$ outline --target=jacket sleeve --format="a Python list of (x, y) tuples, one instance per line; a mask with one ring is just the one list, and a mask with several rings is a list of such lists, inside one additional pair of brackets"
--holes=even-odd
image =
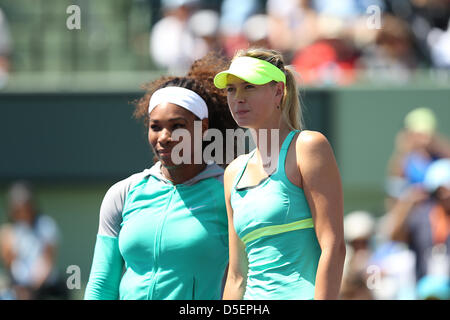
[(84, 297), (87, 300), (105, 299), (109, 300), (118, 299), (119, 295), (119, 286), (123, 270), (124, 262), (119, 249), (118, 242), (118, 238), (122, 220), (122, 213), (126, 196), (129, 189), (129, 179), (125, 179), (112, 186), (106, 193), (101, 205), (98, 231), (90, 274)]
[(93, 260), (89, 279), (85, 293), (84, 300), (114, 300), (119, 298), (119, 286), (122, 275), (124, 263), (118, 247), (118, 238), (98, 234), (96, 241)]

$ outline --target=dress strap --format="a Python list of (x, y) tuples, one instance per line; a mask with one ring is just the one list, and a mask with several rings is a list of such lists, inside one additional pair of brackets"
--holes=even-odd
[(285, 162), (287, 155), (288, 150), (292, 140), (297, 132), (300, 132), (300, 130), (292, 130), (287, 136), (284, 141), (280, 150), (279, 158), (277, 166), (277, 172), (281, 173), (281, 174), (285, 173)]
[(240, 172), (236, 175), (233, 185), (233, 189), (235, 189), (241, 178), (247, 166), (249, 161), (252, 157), (256, 151), (256, 148), (253, 150), (248, 154), (247, 153), (247, 158), (243, 167)]

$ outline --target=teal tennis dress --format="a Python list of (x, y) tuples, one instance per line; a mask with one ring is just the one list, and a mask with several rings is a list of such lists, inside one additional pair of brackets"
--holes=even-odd
[(313, 299), (314, 295), (315, 279), (321, 251), (315, 232), (310, 209), (302, 189), (292, 184), (286, 176), (285, 169), (285, 162), (288, 149), (291, 142), (297, 131), (291, 131), (281, 146), (277, 170), (270, 176), (255, 186), (238, 189), (237, 186), (247, 166), (248, 162), (255, 152), (250, 153), (244, 166), (235, 179), (231, 193), (231, 205), (233, 209), (234, 227), (238, 235), (245, 245), (249, 263), (248, 267), (247, 284), (243, 299), (271, 299), (275, 300), (302, 299)]
[(100, 221), (90, 276), (85, 294), (85, 299), (122, 299), (143, 300), (150, 299), (203, 300), (220, 299), (222, 281), (228, 261), (228, 227), (223, 188), (223, 169), (214, 164), (208, 165), (203, 172), (182, 184), (174, 185), (162, 176), (159, 161), (153, 167), (119, 182), (109, 189), (105, 196), (100, 209)]

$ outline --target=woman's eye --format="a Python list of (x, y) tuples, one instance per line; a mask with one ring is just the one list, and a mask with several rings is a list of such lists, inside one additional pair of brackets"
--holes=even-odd
[(252, 89), (256, 86), (252, 85), (248, 84), (250, 85), (246, 85), (245, 88), (246, 89)]
[(150, 127), (152, 131), (159, 131), (160, 129), (160, 127), (156, 125), (151, 125)]
[(185, 127), (184, 124), (174, 124), (173, 127), (173, 129), (184, 128)]
[(228, 87), (227, 86), (226, 91), (230, 93), (234, 91), (234, 88), (230, 87)]

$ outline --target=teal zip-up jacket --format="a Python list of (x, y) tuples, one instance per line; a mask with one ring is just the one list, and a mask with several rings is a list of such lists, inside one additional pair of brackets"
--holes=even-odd
[(158, 161), (154, 166), (117, 183), (108, 190), (103, 200), (100, 211), (100, 220), (90, 275), (85, 294), (85, 299), (130, 299), (134, 300), (149, 299), (203, 300), (220, 299), (222, 281), (228, 261), (228, 229), (223, 187), (223, 169), (215, 164), (210, 164), (200, 174), (182, 184), (174, 185), (163, 177), (160, 169), (162, 165)]

